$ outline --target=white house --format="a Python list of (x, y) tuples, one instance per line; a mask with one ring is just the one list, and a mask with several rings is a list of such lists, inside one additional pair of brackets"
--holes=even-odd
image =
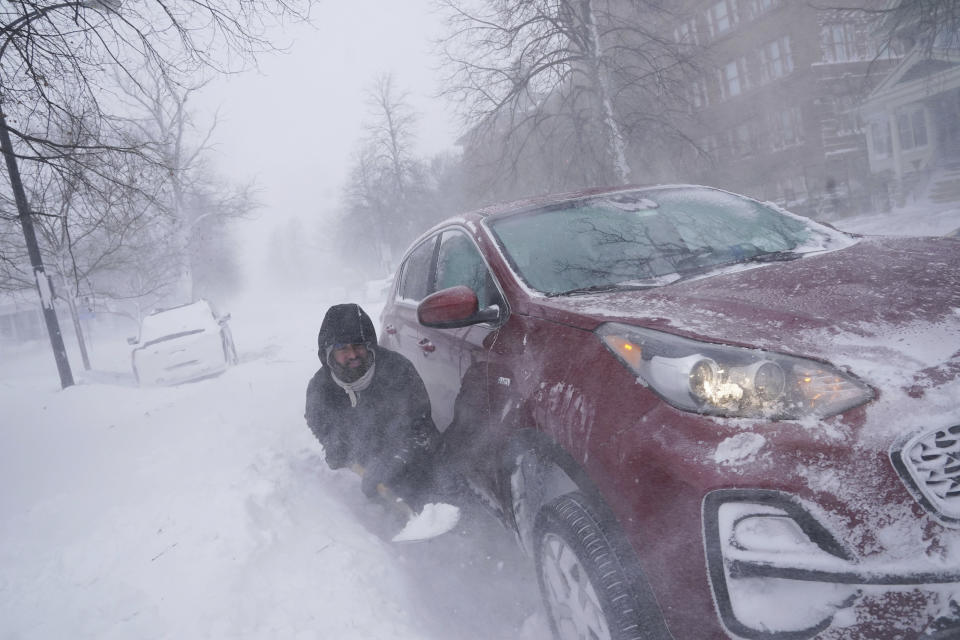
[(901, 202), (909, 195), (927, 195), (934, 200), (960, 200), (960, 49), (934, 49), (929, 53), (918, 46), (900, 62), (860, 105), (860, 113), (868, 128), (867, 144), (871, 173), (887, 177), (895, 198)]

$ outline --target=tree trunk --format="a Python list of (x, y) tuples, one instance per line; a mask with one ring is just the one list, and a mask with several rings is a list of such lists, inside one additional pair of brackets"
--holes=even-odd
[(65, 297), (68, 304), (73, 325), (83, 364), (84, 370), (89, 371), (91, 366), (86, 344), (85, 336), (80, 319), (77, 307), (77, 301), (74, 295), (70, 291), (68, 283), (64, 282), (64, 290), (67, 292)]
[(188, 219), (188, 213), (183, 203), (184, 199), (182, 186), (178, 175), (174, 175), (172, 182), (175, 232), (179, 264), (177, 285), (178, 303), (188, 303), (194, 301), (194, 293), (192, 267), (191, 245), (190, 238), (193, 228), (192, 221)]
[(631, 171), (626, 158), (626, 144), (614, 114), (609, 83), (602, 65), (603, 50), (591, 0), (582, 0), (581, 6), (588, 33), (590, 69), (594, 86), (596, 87), (600, 113), (600, 124), (606, 140), (607, 153), (614, 179), (621, 184), (629, 184)]

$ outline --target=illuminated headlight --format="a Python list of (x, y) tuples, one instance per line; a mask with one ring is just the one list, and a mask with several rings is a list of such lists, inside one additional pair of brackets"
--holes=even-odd
[(595, 331), (607, 347), (646, 384), (671, 405), (686, 411), (733, 417), (762, 417), (780, 419), (797, 419), (807, 416), (829, 417), (869, 401), (873, 396), (869, 387), (853, 377), (825, 363), (771, 352), (701, 342), (658, 331), (617, 323), (606, 323)]

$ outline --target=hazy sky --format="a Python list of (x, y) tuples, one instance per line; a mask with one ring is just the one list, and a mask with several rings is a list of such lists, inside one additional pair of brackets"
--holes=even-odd
[(434, 97), (438, 88), (435, 57), (431, 53), (431, 41), (440, 31), (440, 18), (432, 12), (430, 0), (353, 0), (349, 3), (321, 0), (313, 14), (313, 27), (298, 25), (284, 31), (280, 41), (289, 45), (289, 53), (261, 57), (260, 70), (220, 79), (207, 87), (195, 106), (201, 116), (219, 107), (220, 122), (216, 130), (214, 162), (225, 176), (240, 181), (254, 179), (262, 189), (260, 199), (265, 205), (257, 222), (249, 226), (260, 236), (267, 235), (277, 222), (296, 215), (306, 222), (332, 207), (344, 182), (353, 153), (362, 134), (361, 124), (367, 112), (364, 94), (379, 73), (394, 72), (397, 86), (410, 92), (410, 103), (423, 115), (417, 128), (421, 153), (428, 154), (452, 147), (455, 135), (453, 118), (445, 103)]

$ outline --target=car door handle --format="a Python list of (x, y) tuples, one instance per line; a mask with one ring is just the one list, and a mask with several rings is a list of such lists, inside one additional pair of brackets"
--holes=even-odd
[(386, 333), (392, 335), (396, 334), (397, 332), (395, 326), (391, 324), (387, 324), (384, 328)]
[(437, 350), (435, 346), (429, 339), (425, 338), (419, 341), (418, 345), (424, 352), (431, 353)]

